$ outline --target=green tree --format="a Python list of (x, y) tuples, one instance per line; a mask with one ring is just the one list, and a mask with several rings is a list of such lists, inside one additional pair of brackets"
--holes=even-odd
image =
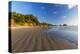
[(24, 23), (32, 24), (35, 25), (39, 25), (39, 21), (38, 21), (37, 17), (34, 16), (30, 14), (31, 15), (24, 15), (19, 13), (13, 12), (9, 13), (11, 14), (11, 19), (13, 19), (16, 24), (24, 25)]

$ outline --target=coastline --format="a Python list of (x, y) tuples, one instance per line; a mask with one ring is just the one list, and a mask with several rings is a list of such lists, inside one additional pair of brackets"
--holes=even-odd
[(11, 29), (16, 29), (27, 28), (42, 28), (39, 26), (16, 26), (14, 27), (8, 27)]

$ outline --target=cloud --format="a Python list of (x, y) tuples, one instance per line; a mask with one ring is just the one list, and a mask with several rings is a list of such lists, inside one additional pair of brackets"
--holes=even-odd
[(68, 17), (66, 16), (62, 16), (62, 19), (66, 19)]
[(56, 10), (55, 12), (54, 10), (53, 14), (57, 14)]
[(69, 4), (68, 7), (70, 9), (76, 6), (75, 4)]

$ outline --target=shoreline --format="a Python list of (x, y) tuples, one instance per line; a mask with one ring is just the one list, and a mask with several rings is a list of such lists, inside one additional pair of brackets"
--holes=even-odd
[[(49, 29), (53, 30), (54, 29), (64, 30), (73, 31), (78, 31), (78, 28), (72, 27), (52, 27), (52, 29), (49, 27), (36, 26), (13, 26), (15, 27), (12, 26), (8, 28), (13, 30), (14, 29), (24, 29), (24, 28), (28, 29), (33, 28), (33, 29), (38, 28), (45, 29)], [(65, 30), (65, 28), (66, 28), (66, 29)]]
[(39, 26), (17, 26), (15, 27), (8, 27), (11, 29), (16, 29), (27, 28), (42, 28)]

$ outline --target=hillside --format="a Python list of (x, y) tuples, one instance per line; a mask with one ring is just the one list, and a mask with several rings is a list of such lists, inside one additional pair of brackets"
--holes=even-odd
[(11, 23), (8, 25), (15, 26), (37, 26), (48, 27), (49, 25), (53, 25), (46, 22), (39, 22), (38, 18), (35, 16), (31, 14), (26, 15), (14, 12), (9, 12), (9, 21), (10, 19), (9, 23)]

